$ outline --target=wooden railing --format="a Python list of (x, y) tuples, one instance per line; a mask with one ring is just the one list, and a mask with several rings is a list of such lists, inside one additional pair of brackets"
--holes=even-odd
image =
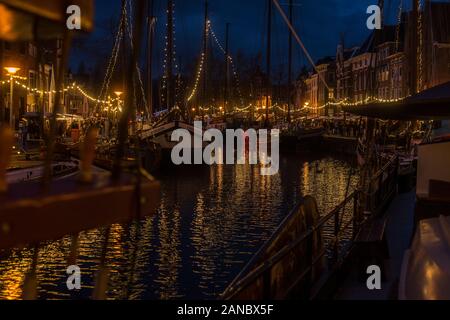
[[(307, 247), (314, 235), (327, 229), (328, 233), (324, 238), (324, 248), (315, 257), (300, 257), (308, 261), (306, 268), (300, 271), (296, 280), (286, 288), (285, 293), (274, 298), (284, 298), (289, 296), (291, 291), (300, 283), (311, 283), (307, 298), (312, 298), (320, 287), (341, 264), (345, 260), (353, 246), (353, 242), (365, 221), (381, 213), (396, 192), (398, 160), (392, 157), (373, 177), (370, 182), (371, 187), (367, 193), (357, 190), (353, 192), (329, 213), (319, 219), (315, 225), (310, 227), (293, 241), (287, 244), (275, 254), (241, 278), (238, 277), (221, 297), (229, 299), (239, 299), (241, 293), (248, 289), (257, 282), (263, 285), (263, 299), (274, 299), (271, 293), (272, 273), (275, 267), (293, 257), (303, 248)], [(317, 279), (311, 279), (311, 272), (317, 268), (322, 263), (325, 256), (327, 261), (325, 268)], [(298, 204), (292, 211), (297, 212), (303, 204)]]

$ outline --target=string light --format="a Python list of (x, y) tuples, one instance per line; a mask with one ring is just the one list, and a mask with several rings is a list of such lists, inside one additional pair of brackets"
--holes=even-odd
[(187, 100), (188, 102), (191, 101), (196, 94), (201, 77), (203, 69), (203, 67), (205, 59), (205, 54), (203, 53), (202, 52), (201, 57), (198, 70), (197, 71), (195, 83), (192, 91)]
[(244, 108), (235, 107), (235, 110), (237, 110), (237, 112), (246, 112), (252, 107), (251, 103), (250, 105)]
[(24, 80), (29, 80), (27, 79), (29, 78), (16, 75), (11, 76), (15, 79)]
[(419, 43), (417, 49), (417, 66), (418, 66), (417, 70), (418, 76), (417, 86), (417, 90), (419, 93), (422, 89), (423, 85), (423, 5), (421, 0), (416, 0), (418, 3), (418, 21), (417, 28)]
[(122, 40), (124, 36), (123, 32), (126, 16), (126, 6), (124, 6), (115, 39), (113, 47), (112, 55), (111, 55), (102, 85), (97, 101), (101, 99), (105, 96), (109, 89), (109, 85), (117, 64), (118, 57), (120, 50), (120, 45)]
[[(194, 86), (191, 93), (188, 97), (187, 100), (188, 102), (192, 100), (196, 94), (197, 92), (198, 86), (201, 79), (201, 77), (205, 61), (205, 52), (202, 52), (200, 59), (200, 61), (196, 75)], [(205, 33), (206, 37), (210, 34), (209, 30), (210, 28), (210, 24), (207, 20)], [(205, 41), (208, 41), (208, 39), (205, 39)]]
[(396, 51), (397, 53), (399, 49), (400, 33), (400, 27), (402, 22), (403, 4), (403, 0), (400, 0), (399, 9), (397, 20), (396, 33)]
[[(75, 90), (85, 97), (89, 100), (103, 105), (107, 104), (108, 105), (115, 101), (119, 101), (119, 98), (114, 99), (102, 100), (96, 98), (92, 96), (87, 93), (79, 86), (75, 83), (70, 86), (66, 87), (59, 91), (60, 93), (67, 92), (71, 90)], [(50, 91), (41, 90), (34, 88), (32, 88), (18, 81), (14, 81), (14, 84), (28, 91), (29, 92), (33, 92), (39, 94), (46, 95), (51, 94), (55, 94), (58, 92), (55, 90), (48, 90)], [(5, 83), (10, 81), (2, 81), (1, 84)]]
[(367, 97), (366, 99), (355, 102), (344, 102), (348, 99), (338, 102), (329, 102), (321, 106), (316, 107), (312, 106), (306, 106), (308, 105), (303, 106), (300, 110), (306, 109), (309, 110), (320, 110), (325, 108), (329, 106), (358, 106), (370, 103), (391, 103), (403, 101), (405, 99), (410, 96), (405, 96), (407, 97), (392, 99), (381, 99), (374, 97)]
[[(167, 88), (167, 80), (169, 77), (169, 72), (171, 76), (174, 70), (169, 70), (168, 66), (168, 62), (172, 61), (176, 73), (180, 74), (179, 66), (177, 62), (176, 41), (175, 15), (175, 4), (176, 3), (172, 2), (172, 7), (165, 10), (168, 15), (169, 13), (169, 9), (171, 10), (172, 20), (172, 46), (171, 50), (173, 56), (169, 57), (169, 52), (168, 34), (166, 34), (165, 39), (165, 44), (163, 66), (163, 71), (162, 90)], [(174, 99), (173, 103), (175, 104), (174, 108), (178, 104), (181, 85), (180, 76), (176, 81), (176, 86), (174, 89)], [(162, 101), (164, 105), (166, 99), (168, 98), (163, 94), (168, 93), (163, 90), (161, 96)], [(166, 27), (168, 27), (168, 23), (166, 23)]]
[(238, 92), (241, 102), (242, 105), (243, 103), (243, 98), (242, 93), (240, 87), (240, 83), (237, 71), (237, 69), (234, 63), (233, 59), (226, 51), (223, 47), (216, 35), (211, 25), (211, 21), (208, 20), (208, 27), (211, 34), (215, 42), (218, 46), (222, 53), (227, 56), (227, 58), (230, 62), (232, 69), (233, 74), (236, 84), (236, 88)]
[[(131, 1), (132, 0), (128, 1), (129, 7), (129, 18), (127, 12), (125, 10), (125, 13), (127, 17), (125, 20), (125, 27), (128, 31), (128, 33), (130, 41), (130, 46), (133, 51), (133, 37), (132, 28), (129, 27), (131, 23), (132, 26), (132, 6)], [(145, 94), (145, 92), (142, 79), (141, 72), (138, 62), (136, 62), (136, 68), (137, 76), (140, 87), (141, 94), (142, 100), (144, 104), (144, 108), (147, 112), (148, 110), (148, 106)], [(131, 19), (130, 20), (130, 24), (129, 24), (127, 19)], [(136, 96), (135, 99), (136, 101)]]

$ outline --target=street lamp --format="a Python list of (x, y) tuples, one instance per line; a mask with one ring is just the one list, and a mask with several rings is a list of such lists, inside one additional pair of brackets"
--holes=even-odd
[(12, 67), (5, 67), (4, 69), (7, 71), (10, 76), (10, 101), (9, 110), (10, 114), (9, 119), (10, 123), (10, 127), (14, 130), (13, 108), (13, 98), (14, 80), (14, 76), (19, 70), (20, 72), (20, 68)]
[(120, 107), (120, 97), (122, 96), (123, 92), (121, 91), (114, 91), (114, 93), (117, 97), (117, 109), (120, 111), (122, 111)]
[(118, 103), (118, 110), (121, 111), (120, 108), (121, 110), (120, 105), (120, 98), (123, 94), (124, 93), (120, 91), (116, 91), (114, 92), (117, 97)]

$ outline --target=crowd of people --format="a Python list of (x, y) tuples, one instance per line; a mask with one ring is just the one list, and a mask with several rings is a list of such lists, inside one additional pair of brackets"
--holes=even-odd
[(356, 119), (349, 120), (325, 119), (322, 123), (326, 134), (347, 137), (359, 137), (363, 134), (366, 127), (366, 123), (364, 120)]

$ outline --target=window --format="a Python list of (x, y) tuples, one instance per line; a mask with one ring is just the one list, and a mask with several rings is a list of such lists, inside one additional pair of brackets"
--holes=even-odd
[(37, 86), (36, 75), (35, 71), (31, 70), (29, 72), (29, 87), (32, 88), (36, 88)]
[(28, 52), (29, 56), (34, 57), (38, 56), (37, 55), (37, 50), (36, 46), (31, 43), (29, 43), (28, 50)]

